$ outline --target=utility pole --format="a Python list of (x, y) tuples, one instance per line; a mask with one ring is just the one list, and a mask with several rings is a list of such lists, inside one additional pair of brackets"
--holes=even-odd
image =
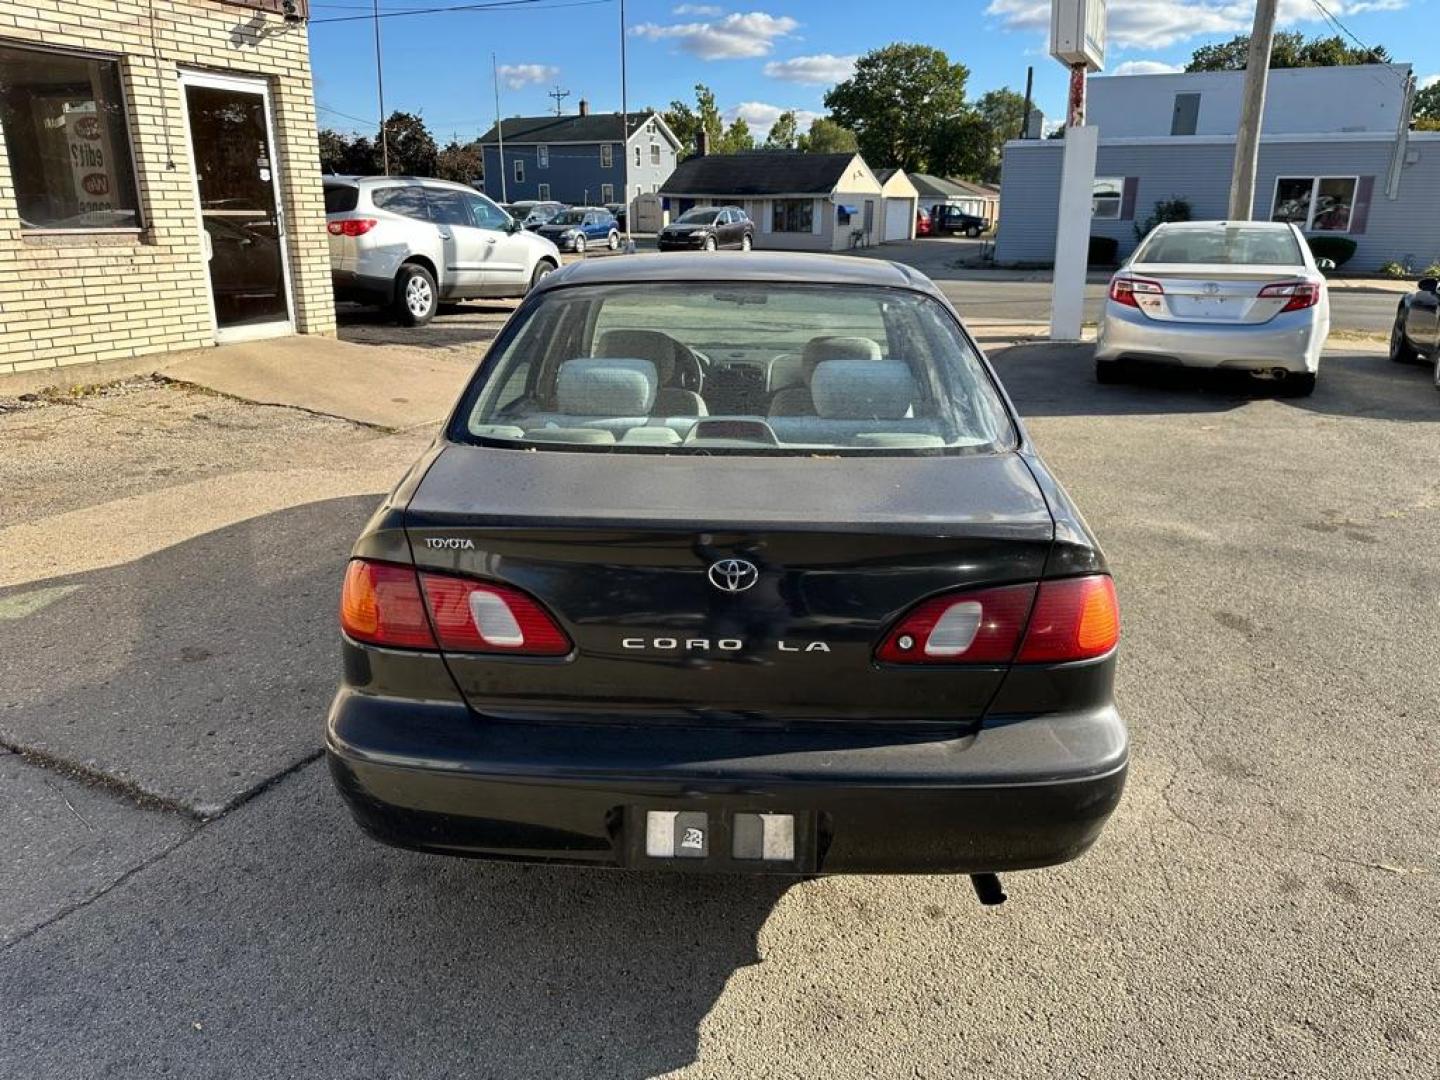
[(503, 119), (501, 115), (498, 73), (498, 64), (495, 55), (492, 51), (492, 70), (495, 102), (496, 124), (496, 129), (499, 151), (499, 163), (501, 194), (501, 203), (508, 203), (507, 179), (505, 169), (503, 134)]
[(383, 78), (379, 0), (373, 0), (377, 87), (380, 121), (380, 135), (383, 173), (388, 176), (390, 172), (386, 116), (383, 93)]
[(547, 95), (555, 99), (555, 112), (557, 116), (563, 115), (562, 101), (570, 95), (569, 90), (562, 90), (557, 83), (552, 91), (548, 92)]
[(1250, 221), (1253, 213), (1255, 179), (1258, 166), (1259, 144), (1276, 16), (1277, 0), (1258, 0), (1250, 39), (1228, 208), (1228, 219), (1234, 221)]
[(1016, 137), (1020, 139), (1025, 139), (1029, 137), (1030, 120), (1033, 98), (1032, 94), (1034, 70), (1033, 66), (1027, 66), (1027, 71), (1023, 111), (1020, 131)]
[(631, 229), (631, 219), (634, 209), (634, 204), (630, 194), (629, 175), (630, 152), (629, 141), (627, 75), (626, 58), (626, 33), (625, 0), (619, 0), (621, 89), (621, 122), (623, 162), (622, 167), (623, 191), (621, 201), (626, 210), (625, 225), (625, 249), (627, 253), (634, 253), (634, 244)]

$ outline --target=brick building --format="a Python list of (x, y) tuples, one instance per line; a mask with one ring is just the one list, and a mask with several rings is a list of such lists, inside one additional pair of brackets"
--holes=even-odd
[(332, 334), (334, 317), (303, 0), (287, 21), (279, 0), (0, 0), (0, 373), (116, 359), (237, 339), (293, 333)]

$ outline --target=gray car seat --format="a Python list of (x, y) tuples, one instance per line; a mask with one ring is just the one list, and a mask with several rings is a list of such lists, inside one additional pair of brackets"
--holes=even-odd
[(707, 416), (708, 411), (703, 399), (697, 391), (677, 385), (677, 378), (684, 377), (678, 355), (686, 347), (662, 332), (642, 329), (615, 329), (602, 333), (596, 352), (597, 357), (613, 358), (638, 357), (655, 364), (659, 385), (652, 413), (658, 416)]
[(813, 378), (821, 363), (829, 361), (879, 361), (883, 355), (880, 345), (872, 339), (855, 336), (819, 336), (806, 343), (802, 355), (802, 385), (788, 387), (777, 392), (771, 399), (768, 411), (770, 416), (813, 416), (817, 414), (812, 391)]

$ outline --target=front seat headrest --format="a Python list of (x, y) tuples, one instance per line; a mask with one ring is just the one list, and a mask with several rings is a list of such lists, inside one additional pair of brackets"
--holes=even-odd
[(832, 360), (862, 360), (877, 361), (882, 358), (882, 350), (877, 342), (868, 338), (856, 336), (821, 336), (812, 339), (805, 345), (802, 355), (802, 370), (805, 381), (809, 382), (820, 363)]
[(656, 398), (658, 383), (655, 365), (649, 359), (633, 358), (578, 358), (562, 362), (556, 376), (556, 401), (560, 413), (579, 416), (633, 417), (648, 416)]
[(670, 385), (676, 366), (676, 354), (679, 343), (662, 332), (645, 329), (612, 329), (601, 334), (596, 353), (597, 357), (612, 358), (641, 358), (651, 361), (655, 366), (660, 386)]

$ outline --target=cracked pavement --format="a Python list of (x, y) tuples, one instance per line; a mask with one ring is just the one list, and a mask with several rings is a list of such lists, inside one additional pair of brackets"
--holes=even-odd
[(1440, 401), (1424, 372), (1360, 351), (1329, 356), (1313, 399), (1279, 401), (1224, 385), (1156, 378), (1129, 386), (1097, 387), (1084, 349), (1029, 344), (997, 354), (996, 365), (1038, 443), (1099, 534), (1116, 575), (1126, 630), (1116, 689), (1135, 753), (1125, 799), (1095, 851), (1065, 868), (1006, 876), (1009, 904), (982, 910), (962, 877), (834, 878), (791, 884), (736, 878), (659, 877), (466, 862), (399, 852), (367, 842), (349, 822), (316, 755), (335, 664), (333, 614), (342, 560), (362, 520), (427, 439), (142, 381), (84, 400), (0, 412), (0, 912), (0, 1076), (362, 1077), (950, 1076), (997, 1072), (1019, 1077), (1433, 1077), (1440, 1074), (1440, 757), (1435, 729), (1440, 670), (1433, 546), (1440, 520)]

